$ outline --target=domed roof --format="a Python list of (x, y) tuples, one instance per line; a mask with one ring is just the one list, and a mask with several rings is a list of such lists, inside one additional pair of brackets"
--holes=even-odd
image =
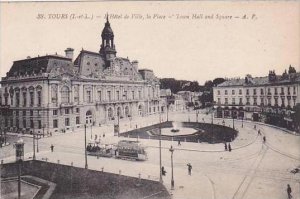
[(110, 24), (108, 18), (108, 14), (107, 16), (107, 20), (105, 24), (105, 26), (102, 32), (101, 36), (104, 37), (113, 37), (114, 35), (112, 30), (110, 26)]

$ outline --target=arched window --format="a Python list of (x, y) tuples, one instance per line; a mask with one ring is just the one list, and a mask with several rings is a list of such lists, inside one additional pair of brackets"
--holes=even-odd
[(52, 85), (51, 88), (51, 102), (53, 103), (57, 103), (58, 94), (57, 91), (57, 85)]
[(67, 86), (63, 86), (65, 87), (62, 87), (61, 92), (61, 102), (64, 103), (69, 103), (70, 101), (70, 91), (68, 87)]

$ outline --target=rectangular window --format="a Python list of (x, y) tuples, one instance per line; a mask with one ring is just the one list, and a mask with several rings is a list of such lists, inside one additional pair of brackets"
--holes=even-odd
[(30, 116), (33, 116), (33, 110), (30, 110)]
[(218, 104), (221, 104), (221, 100), (222, 99), (218, 98)]
[(219, 91), (218, 89), (217, 94), (220, 95), (220, 90)]
[(87, 91), (87, 102), (90, 103), (92, 102), (91, 93), (91, 91)]
[(239, 95), (242, 95), (242, 89), (239, 89)]
[(235, 98), (232, 98), (232, 104), (235, 105)]
[(246, 99), (246, 104), (249, 105), (250, 105), (250, 98), (248, 96)]
[(261, 98), (260, 101), (260, 105), (264, 105), (264, 98)]
[(225, 91), (225, 95), (228, 95), (228, 91), (226, 89)]
[(32, 119), (30, 121), (30, 128), (34, 128), (34, 123)]
[(246, 89), (246, 95), (249, 95), (249, 89)]
[(113, 100), (111, 98), (111, 91), (107, 91), (107, 100), (109, 101)]
[(232, 90), (232, 95), (235, 95), (235, 90)]
[(19, 116), (19, 111), (16, 111), (16, 116)]
[(119, 101), (120, 99), (120, 92), (118, 91), (116, 91), (116, 98), (118, 99), (115, 99)]
[(32, 92), (30, 92), (30, 106), (33, 106), (34, 104), (34, 93)]
[(254, 95), (258, 94), (256, 93), (256, 89), (253, 89), (253, 95)]
[(20, 93), (18, 91), (16, 94), (16, 107), (19, 107), (20, 103)]
[(288, 95), (290, 95), (290, 87), (287, 88), (288, 92)]
[(274, 88), (275, 92), (275, 95), (278, 95), (277, 88)]
[(57, 115), (57, 110), (53, 110), (53, 115)]
[(70, 126), (70, 122), (69, 118), (65, 118), (65, 126)]
[(281, 95), (284, 95), (284, 89), (285, 88), (281, 87)]
[(19, 128), (19, 119), (16, 119), (16, 127)]
[(69, 113), (69, 109), (65, 109), (65, 114), (68, 115)]
[(123, 96), (126, 101), (127, 99), (127, 91), (124, 91), (124, 92)]
[(254, 103), (252, 104), (257, 105), (257, 98), (252, 98), (254, 99)]
[(76, 118), (76, 123), (77, 125), (80, 124), (80, 117), (78, 115)]
[(261, 91), (260, 94), (263, 95), (264, 95), (264, 90), (262, 89), (259, 90)]
[(38, 129), (41, 129), (42, 127), (42, 125), (41, 120), (38, 120)]
[(239, 104), (242, 105), (243, 104), (242, 99), (243, 98), (239, 98)]
[(23, 116), (26, 116), (26, 112), (27, 111), (23, 110)]
[(227, 106), (228, 102), (228, 98), (225, 98), (225, 103)]
[(297, 94), (296, 93), (296, 87), (294, 85), (293, 90), (293, 95)]
[(79, 113), (80, 111), (80, 109), (78, 108), (76, 108), (76, 113)]
[(97, 91), (98, 101), (101, 101), (102, 100), (101, 91)]
[(27, 103), (27, 99), (26, 92), (24, 92), (23, 95), (23, 106), (26, 107)]
[(275, 106), (279, 105), (278, 104), (278, 98), (274, 98), (275, 100)]
[(38, 104), (36, 105), (41, 106), (41, 99), (42, 101), (41, 96), (41, 91), (39, 91), (37, 92)]
[(53, 120), (53, 128), (58, 128), (58, 120), (54, 119), (56, 120)]
[(132, 91), (132, 99), (135, 99), (135, 93), (136, 92)]

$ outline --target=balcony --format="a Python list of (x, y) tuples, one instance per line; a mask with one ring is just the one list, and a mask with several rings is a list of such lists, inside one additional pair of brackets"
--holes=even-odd
[(73, 107), (75, 105), (73, 103), (69, 102), (62, 102), (60, 105), (61, 108)]

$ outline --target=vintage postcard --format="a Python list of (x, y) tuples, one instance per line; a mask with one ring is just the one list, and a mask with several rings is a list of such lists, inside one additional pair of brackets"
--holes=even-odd
[(99, 1), (77, 2), (0, 2), (0, 156), (1, 164), (0, 199), (18, 198), (83, 199), (101, 198), (106, 199), (258, 199), (300, 199), (300, 3), (296, 1)]

